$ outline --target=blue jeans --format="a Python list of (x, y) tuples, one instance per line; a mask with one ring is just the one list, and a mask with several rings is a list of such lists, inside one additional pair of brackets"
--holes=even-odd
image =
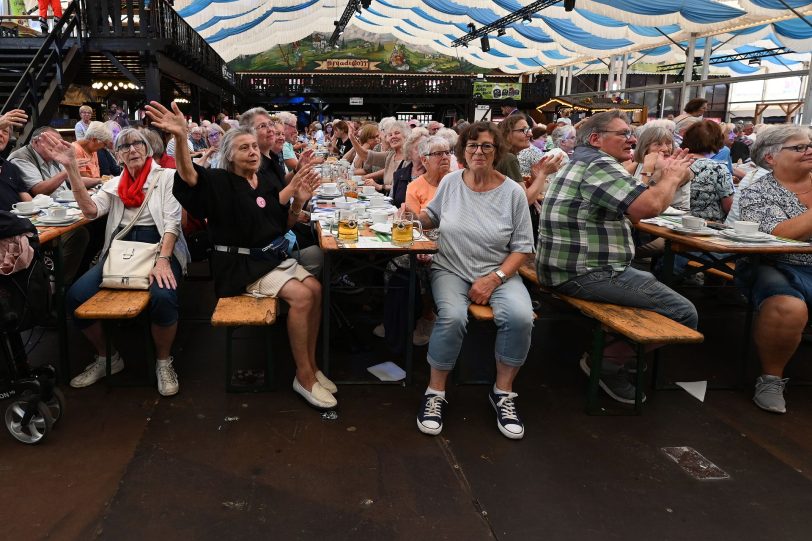
[(556, 291), (568, 296), (651, 310), (696, 330), (698, 322), (698, 314), (693, 304), (688, 300), (660, 282), (651, 273), (628, 267), (624, 271), (604, 270), (594, 271), (572, 279), (556, 287)]
[(763, 302), (770, 297), (780, 295), (790, 296), (802, 300), (812, 306), (812, 267), (765, 261), (756, 267), (748, 257), (738, 258), (736, 265), (735, 282), (745, 295), (750, 294), (753, 306), (758, 310)]
[[(149, 289), (150, 295), (150, 303), (149, 307), (151, 322), (159, 326), (167, 327), (176, 323), (178, 319), (178, 298), (176, 289), (164, 288), (159, 287), (157, 282), (153, 282)], [(99, 291), (103, 273), (104, 259), (74, 282), (68, 291), (65, 299), (67, 312), (72, 316), (77, 308), (92, 297)], [(136, 227), (124, 239), (133, 241), (152, 243), (160, 242), (160, 236), (156, 228)], [(180, 284), (182, 276), (182, 269), (178, 260), (173, 255), (170, 263), (176, 282)], [(73, 318), (77, 328), (84, 329), (93, 324), (96, 320)]]
[[(466, 331), (468, 319), (468, 307), (471, 301), (468, 297), (471, 284), (453, 273), (435, 267), (431, 274), (431, 286), (438, 315), (429, 343), (427, 359), (432, 368), (445, 371), (453, 369), (459, 354)], [(524, 364), (530, 347), (533, 319), (531, 299), (521, 279), (516, 275), (494, 290), (489, 303), (493, 311), (497, 332), (495, 347), (495, 360), (511, 367), (519, 367)]]

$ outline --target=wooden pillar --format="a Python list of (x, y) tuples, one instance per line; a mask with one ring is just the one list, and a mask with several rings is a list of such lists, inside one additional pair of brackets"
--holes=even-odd
[(146, 74), (145, 97), (147, 102), (154, 101), (161, 101), (160, 70), (159, 70), (156, 59), (153, 55), (147, 55), (145, 70)]

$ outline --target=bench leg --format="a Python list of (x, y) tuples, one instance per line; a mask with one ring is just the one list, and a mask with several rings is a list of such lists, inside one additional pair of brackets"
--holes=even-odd
[(111, 367), (112, 345), (111, 332), (110, 325), (106, 321), (102, 321), (102, 327), (104, 332), (105, 338), (106, 371), (106, 376), (108, 379), (111, 375)]
[(635, 408), (635, 413), (639, 415), (641, 411), (643, 391), (642, 392), (643, 380), (643, 375), (645, 360), (645, 348), (643, 344), (637, 344), (637, 361), (636, 363), (637, 367), (636, 378), (635, 403), (634, 410)]
[(587, 413), (591, 415), (601, 414), (598, 407), (598, 393), (600, 374), (602, 368), (603, 352), (605, 341), (605, 333), (601, 324), (597, 323), (593, 332), (593, 350), (591, 356), (591, 362), (589, 383), (587, 399)]
[(264, 382), (264, 390), (271, 391), (274, 386), (274, 366), (273, 349), (272, 330), (269, 326), (265, 333), (266, 351), (266, 364)]
[(225, 356), (226, 360), (225, 366), (226, 374), (226, 392), (234, 392), (235, 388), (232, 384), (232, 341), (234, 329), (233, 327), (227, 327), (226, 330)]

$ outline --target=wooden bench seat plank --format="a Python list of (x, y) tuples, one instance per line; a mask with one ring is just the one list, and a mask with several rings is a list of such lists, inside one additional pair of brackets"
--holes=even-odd
[[(471, 303), (468, 308), (468, 312), (475, 320), (482, 321), (493, 321), (494, 317), (492, 308), (488, 305), (482, 305)], [(534, 311), (533, 315), (533, 319), (535, 320), (539, 317)]]
[(145, 290), (120, 290), (102, 289), (77, 309), (75, 313), (76, 317), (82, 319), (132, 319), (138, 316), (149, 304), (149, 292)]
[[(731, 262), (728, 262), (724, 265), (732, 271), (729, 274), (721, 270), (713, 268), (705, 268), (702, 272), (722, 278), (727, 281), (731, 281), (734, 279), (733, 272), (735, 272), (735, 263)], [(703, 264), (697, 261), (689, 260), (687, 264), (689, 267), (696, 268), (700, 268), (704, 266)]]
[(219, 299), (211, 320), (212, 326), (258, 326), (271, 325), (275, 323), (277, 314), (277, 299), (272, 297), (258, 298), (247, 296), (237, 296), (235, 297), (225, 297)]

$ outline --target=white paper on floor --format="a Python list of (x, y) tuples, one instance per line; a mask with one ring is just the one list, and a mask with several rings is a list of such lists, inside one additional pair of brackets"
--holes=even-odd
[(380, 364), (368, 367), (367, 370), (372, 374), (382, 381), (399, 381), (405, 379), (406, 375), (405, 371), (393, 362), (385, 362)]
[(692, 396), (701, 402), (703, 402), (706, 394), (707, 388), (707, 381), (698, 381), (694, 382), (675, 382), (676, 385), (682, 388)]

